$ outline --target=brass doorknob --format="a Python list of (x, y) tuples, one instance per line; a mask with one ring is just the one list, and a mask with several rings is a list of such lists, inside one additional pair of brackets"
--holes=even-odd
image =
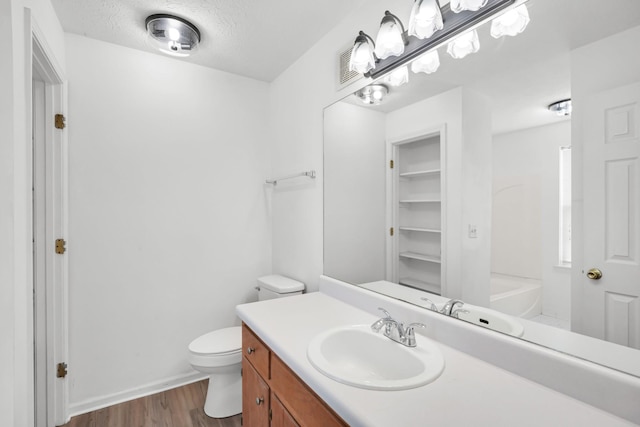
[(596, 268), (591, 268), (587, 273), (587, 277), (592, 280), (599, 280), (602, 276), (602, 271)]

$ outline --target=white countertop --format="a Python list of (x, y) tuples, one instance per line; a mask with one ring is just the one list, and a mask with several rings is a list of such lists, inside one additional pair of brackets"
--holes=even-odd
[[(444, 426), (605, 426), (609, 427), (636, 425), (620, 418), (444, 345), (438, 344), (445, 359), (445, 369), (441, 376), (432, 383), (419, 388), (397, 391), (376, 391), (362, 389), (342, 384), (324, 376), (309, 363), (306, 354), (308, 344), (315, 335), (328, 329), (340, 326), (373, 323), (378, 317), (322, 293), (312, 293), (299, 296), (240, 305), (236, 309), (239, 316), (279, 357), (351, 426)], [(418, 344), (424, 337), (418, 336)]]

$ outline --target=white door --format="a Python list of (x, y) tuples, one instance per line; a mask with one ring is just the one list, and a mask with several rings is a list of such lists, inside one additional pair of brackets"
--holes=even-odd
[[(573, 308), (580, 311), (581, 332), (591, 336), (634, 348), (640, 348), (640, 132), (640, 84), (634, 84), (595, 94), (585, 104), (583, 129), (584, 159), (583, 181), (584, 189), (584, 222), (583, 227), (584, 259), (582, 281), (582, 305)], [(588, 277), (590, 269), (599, 269), (603, 274), (598, 280), (596, 270)]]

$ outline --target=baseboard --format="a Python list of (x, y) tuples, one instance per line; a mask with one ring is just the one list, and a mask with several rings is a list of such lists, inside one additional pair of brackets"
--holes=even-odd
[(182, 386), (208, 378), (208, 375), (198, 372), (194, 372), (171, 377), (117, 393), (94, 398), (71, 404), (69, 408), (69, 412), (71, 417), (100, 409), (117, 404), (154, 394), (174, 388)]

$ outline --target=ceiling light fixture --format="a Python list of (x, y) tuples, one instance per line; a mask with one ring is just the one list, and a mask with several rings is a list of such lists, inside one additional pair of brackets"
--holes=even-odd
[(404, 26), (398, 17), (388, 11), (385, 11), (385, 15), (382, 19), (375, 43), (375, 53), (378, 58), (385, 59), (391, 56), (399, 56), (404, 52), (404, 48), (408, 41), (405, 34)]
[(389, 84), (389, 85), (394, 87), (398, 87), (406, 83), (408, 83), (409, 79), (408, 67), (404, 66), (396, 69), (390, 73), (384, 78), (384, 82)]
[[(423, 11), (428, 15), (425, 9), (429, 4), (439, 6), (436, 0), (415, 0), (412, 15), (411, 34), (402, 32), (402, 45), (398, 43), (398, 31), (402, 31), (403, 26), (399, 19), (387, 11), (381, 23), (381, 29), (375, 44), (375, 55), (368, 55), (374, 59), (369, 61), (367, 67), (361, 67), (353, 61), (353, 57), (359, 57), (355, 51), (359, 51), (363, 42), (363, 38), (357, 36), (352, 55), (351, 70), (355, 70), (371, 78), (376, 78), (390, 71), (403, 66), (442, 45), (488, 21), (509, 8), (523, 3), (528, 0), (463, 0), (453, 1), (441, 8), (437, 7), (442, 16), (442, 29), (438, 30), (434, 20), (434, 32), (429, 36), (425, 35), (430, 31), (422, 31), (421, 25), (423, 21), (413, 22), (413, 19)], [(387, 47), (384, 34), (392, 31), (388, 27), (393, 27), (393, 48)], [(456, 13), (453, 9), (454, 4), (460, 11)], [(373, 41), (366, 41), (370, 45), (374, 45)], [(463, 8), (479, 9), (471, 11)], [(365, 33), (359, 32), (364, 37)], [(427, 38), (418, 38), (422, 36)]]
[(353, 94), (360, 99), (364, 103), (370, 105), (377, 105), (381, 103), (384, 97), (384, 96), (388, 94), (388, 90), (387, 86), (380, 84), (373, 84), (364, 87)]
[(148, 36), (149, 43), (155, 48), (165, 53), (176, 56), (188, 56), (195, 51), (201, 40), (201, 36), (199, 30), (192, 24), (184, 19), (175, 16), (164, 14), (155, 14), (146, 18), (145, 22)]
[(548, 106), (549, 110), (556, 113), (559, 116), (570, 116), (572, 111), (572, 103), (571, 99), (565, 99), (553, 103)]
[(411, 64), (411, 68), (412, 72), (417, 73), (422, 72), (426, 74), (430, 74), (436, 72), (440, 65), (439, 55), (437, 50), (433, 50), (424, 54), (415, 60)]
[(494, 19), (493, 20), (491, 26), (491, 34), (495, 39), (505, 36), (515, 36), (523, 32), (527, 26), (530, 20), (528, 10), (525, 4), (523, 4), (506, 12), (502, 15)]

